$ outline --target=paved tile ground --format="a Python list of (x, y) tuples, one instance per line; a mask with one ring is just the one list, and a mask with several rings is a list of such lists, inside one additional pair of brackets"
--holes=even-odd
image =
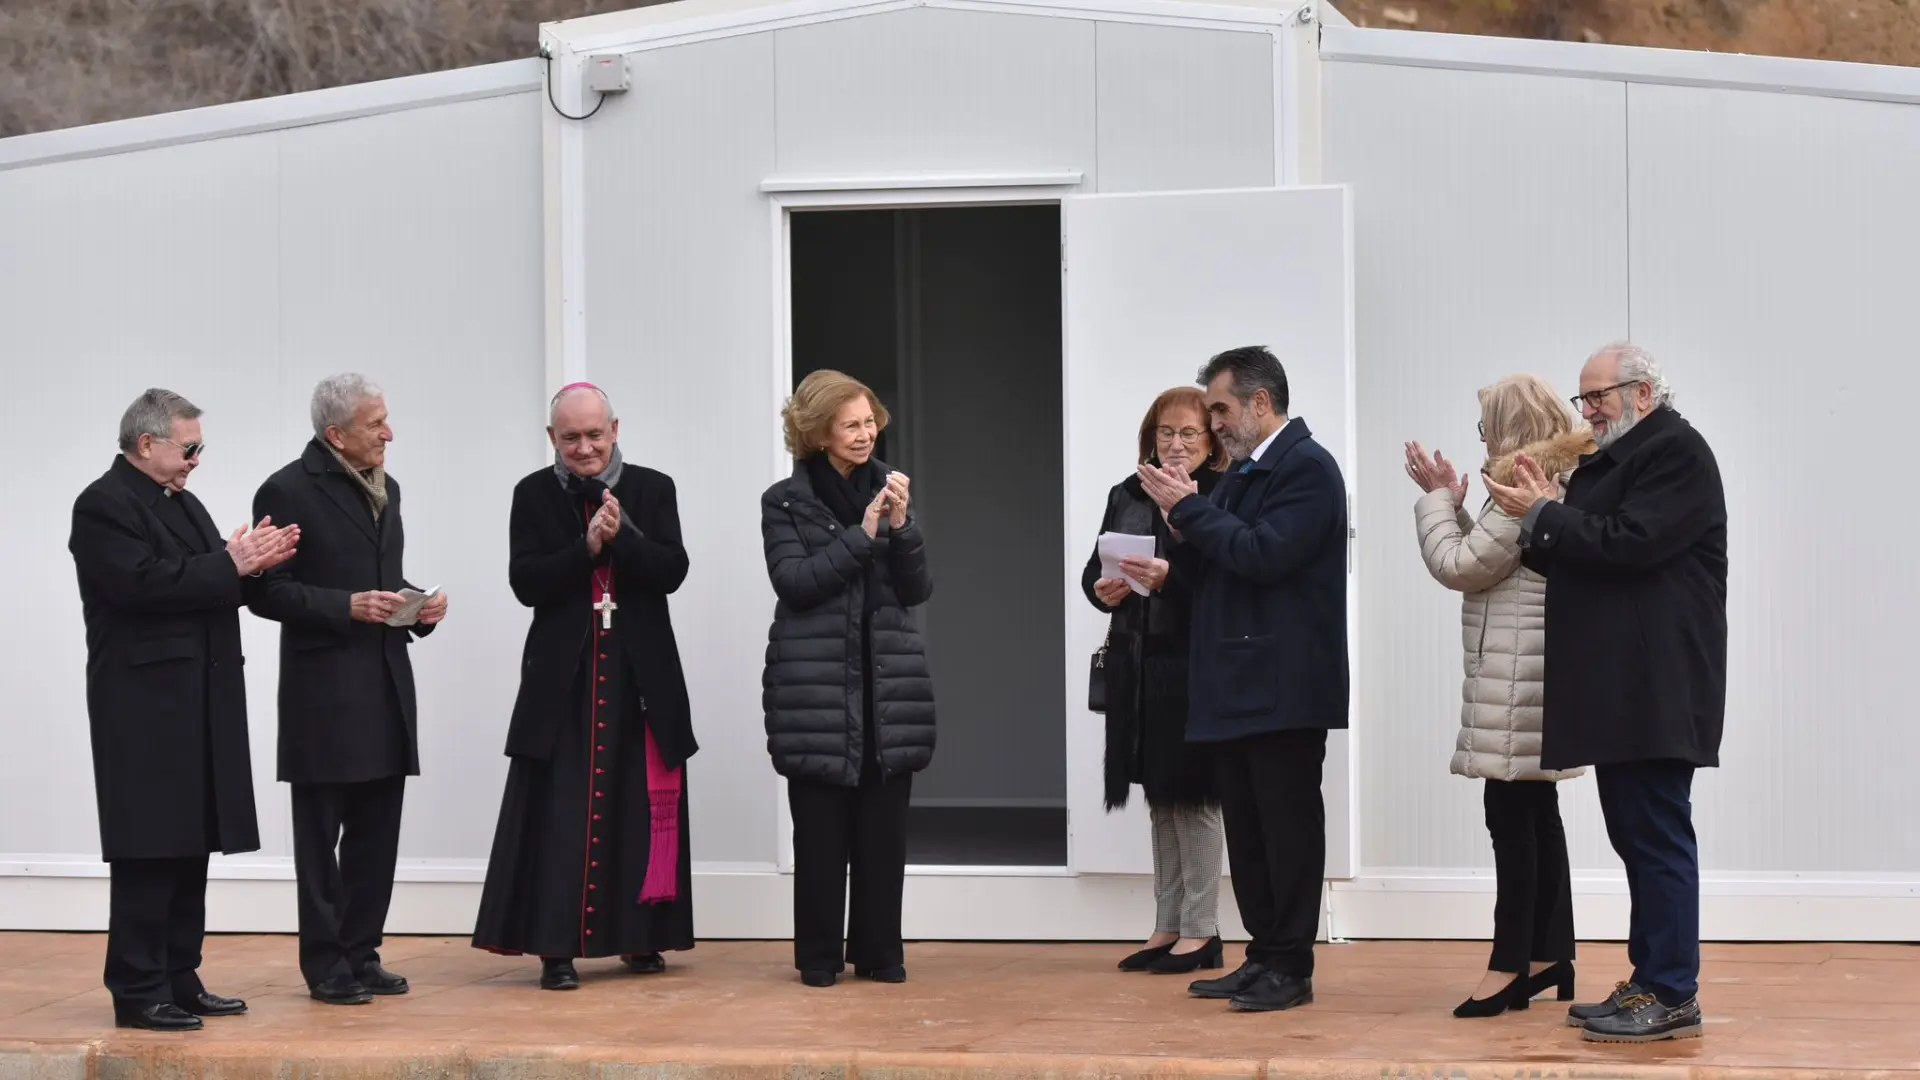
[[(1702, 998), (1709, 1030), (1705, 1039), (1635, 1048), (1583, 1043), (1551, 1000), (1492, 1020), (1456, 1021), (1449, 1009), (1473, 987), (1484, 961), (1484, 944), (1378, 942), (1322, 947), (1316, 1005), (1284, 1015), (1245, 1015), (1185, 995), (1183, 978), (1117, 974), (1111, 966), (1124, 949), (1109, 945), (910, 944), (910, 983), (890, 987), (849, 979), (830, 991), (799, 986), (786, 943), (710, 942), (671, 958), (668, 974), (637, 978), (612, 961), (582, 961), (583, 988), (568, 994), (536, 989), (537, 961), (485, 955), (456, 938), (400, 938), (389, 941), (384, 960), (413, 983), (413, 993), (362, 1007), (327, 1007), (308, 1000), (290, 936), (223, 936), (209, 939), (202, 973), (213, 991), (246, 997), (252, 1012), (186, 1036), (117, 1032), (99, 978), (104, 940), (98, 935), (0, 933), (0, 1080), (48, 1076), (432, 1076), (859, 1077), (1249, 1076), (1369, 1080), (1770, 1077), (1786, 1080), (1907, 1073), (1920, 1080), (1920, 947), (1818, 944), (1707, 947)], [(1579, 960), (1581, 1001), (1601, 997), (1626, 970), (1619, 946), (1589, 945)]]

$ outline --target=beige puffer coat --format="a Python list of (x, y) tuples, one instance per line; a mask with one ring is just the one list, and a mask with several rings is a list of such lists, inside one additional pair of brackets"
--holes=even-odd
[[(1544, 771), (1540, 768), (1545, 635), (1545, 578), (1521, 565), (1520, 522), (1488, 501), (1477, 522), (1453, 502), (1452, 494), (1444, 489), (1424, 495), (1416, 505), (1416, 519), (1423, 557), (1432, 576), (1446, 587), (1464, 593), (1462, 613), (1465, 676), (1461, 728), (1449, 769), (1453, 774), (1504, 781), (1568, 779), (1584, 770)], [(1591, 433), (1583, 428), (1567, 436), (1529, 446), (1488, 464), (1487, 473), (1503, 484), (1511, 484), (1516, 453), (1527, 453), (1551, 475), (1564, 477), (1594, 445)]]

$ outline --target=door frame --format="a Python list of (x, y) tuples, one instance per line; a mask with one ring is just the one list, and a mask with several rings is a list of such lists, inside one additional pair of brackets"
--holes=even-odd
[[(1077, 193), (1084, 177), (1076, 170), (1026, 174), (964, 174), (941, 176), (771, 178), (760, 185), (770, 213), (772, 334), (768, 391), (770, 414), (776, 416), (793, 393), (791, 281), (791, 215), (796, 212), (1025, 205), (1061, 205), (1062, 260), (1059, 283), (1062, 311), (1066, 302), (1064, 197)], [(978, 866), (909, 864), (907, 874), (923, 876), (1075, 877), (1071, 866)], [(776, 775), (776, 863), (781, 874), (793, 873), (792, 821), (787, 799), (786, 778)], [(768, 484), (790, 476), (793, 461), (783, 445), (776, 444), (769, 463)], [(1060, 375), (1064, 395), (1066, 375), (1064, 325)], [(1063, 528), (1071, 511), (1062, 502)], [(1063, 424), (1061, 449), (1064, 455), (1066, 435)]]

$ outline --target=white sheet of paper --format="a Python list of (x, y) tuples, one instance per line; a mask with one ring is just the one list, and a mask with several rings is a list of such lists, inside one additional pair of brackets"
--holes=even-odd
[(386, 620), (386, 625), (394, 627), (404, 627), (413, 625), (418, 621), (419, 613), (425, 603), (439, 594), (441, 588), (436, 585), (423, 592), (412, 589), (402, 589), (399, 594), (403, 598), (404, 602), (400, 609)]
[(1149, 595), (1149, 590), (1137, 581), (1121, 572), (1120, 559), (1127, 557), (1150, 559), (1154, 557), (1155, 540), (1153, 536), (1109, 532), (1099, 535), (1097, 547), (1101, 562), (1101, 577), (1106, 578), (1123, 578), (1128, 581), (1134, 593), (1141, 596)]

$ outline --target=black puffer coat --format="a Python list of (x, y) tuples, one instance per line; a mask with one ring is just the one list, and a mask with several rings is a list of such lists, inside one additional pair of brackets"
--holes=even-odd
[[(1129, 595), (1117, 609), (1108, 609), (1093, 590), (1102, 573), (1097, 547), (1083, 572), (1083, 591), (1096, 610), (1112, 613), (1105, 669), (1107, 681), (1106, 742), (1103, 783), (1105, 806), (1110, 810), (1126, 806), (1132, 784), (1140, 784), (1151, 807), (1192, 807), (1216, 805), (1211, 746), (1187, 741), (1192, 581), (1175, 565), (1160, 590), (1148, 596)], [(1135, 475), (1112, 487), (1100, 531), (1155, 536), (1157, 556), (1165, 558), (1172, 539), (1165, 521)], [(1221, 476), (1205, 468), (1195, 475), (1203, 494), (1210, 494)]]
[[(762, 532), (769, 575), (777, 598), (763, 675), (763, 704), (770, 756), (779, 775), (852, 787), (859, 783), (867, 727), (862, 613), (872, 609), (865, 623), (871, 636), (873, 717), (878, 759), (883, 777), (921, 771), (930, 763), (935, 743), (934, 695), (923, 644), (909, 608), (927, 602), (933, 588), (917, 519), (891, 531), (884, 519), (877, 539), (857, 527), (842, 526), (816, 492), (804, 462), (789, 479), (773, 485), (762, 497)], [(882, 477), (891, 470), (874, 461)], [(867, 590), (878, 590), (870, 605)]]

